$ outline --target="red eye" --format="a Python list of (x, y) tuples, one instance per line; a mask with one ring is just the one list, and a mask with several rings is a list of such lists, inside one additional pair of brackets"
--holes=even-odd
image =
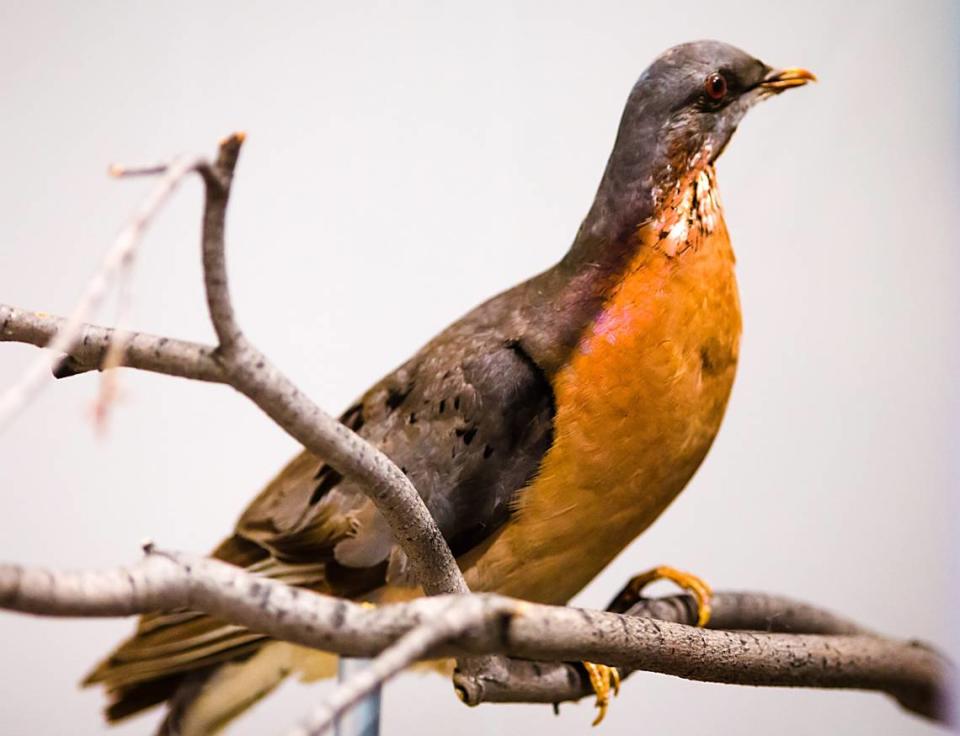
[(720, 100), (727, 94), (727, 83), (725, 78), (719, 73), (714, 73), (708, 76), (704, 84), (705, 91), (709, 97), (715, 100)]

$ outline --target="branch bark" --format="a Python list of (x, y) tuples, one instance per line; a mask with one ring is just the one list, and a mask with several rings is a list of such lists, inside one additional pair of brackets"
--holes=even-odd
[[(859, 689), (886, 692), (913, 713), (944, 722), (947, 717), (945, 676), (953, 669), (943, 657), (924, 645), (868, 634), (852, 623), (812, 607), (776, 597), (749, 593), (718, 593), (714, 599), (716, 624), (750, 631), (700, 629), (678, 621), (690, 621), (691, 606), (684, 596), (641, 604), (626, 614), (532, 604), (490, 594), (438, 596), (373, 608), (295, 588), (215, 560), (153, 550), (139, 564), (97, 572), (62, 572), (11, 565), (0, 566), (0, 608), (49, 616), (115, 616), (181, 608), (201, 611), (275, 638), (350, 656), (372, 657), (385, 650), (393, 653), (372, 678), (327, 705), (327, 720), (415, 658), (499, 654), (531, 661), (509, 663), (510, 678), (485, 691), (486, 702), (555, 702), (578, 699), (592, 692), (567, 661), (589, 660), (631, 670), (658, 672), (688, 679), (746, 685)], [(794, 632), (810, 629), (821, 633), (775, 633), (783, 628)], [(399, 649), (388, 649), (399, 641), (407, 642)], [(405, 640), (404, 636), (416, 631), (423, 633)], [(651, 612), (662, 619), (645, 618)]]

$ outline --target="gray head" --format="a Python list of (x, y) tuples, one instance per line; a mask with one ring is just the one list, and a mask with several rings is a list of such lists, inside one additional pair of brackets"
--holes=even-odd
[(739, 49), (717, 41), (698, 41), (675, 46), (659, 56), (643, 73), (630, 93), (621, 121), (615, 145), (588, 222), (595, 236), (618, 237), (624, 228), (632, 228), (651, 215), (657, 206), (660, 193), (668, 191), (695, 166), (712, 163), (722, 153), (745, 113), (760, 100), (815, 79), (814, 75), (803, 69), (775, 70)]

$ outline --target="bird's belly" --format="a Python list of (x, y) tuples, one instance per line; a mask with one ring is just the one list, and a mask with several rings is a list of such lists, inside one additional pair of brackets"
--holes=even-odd
[(465, 565), (468, 582), (474, 590), (491, 590), (540, 602), (565, 603), (664, 510), (689, 480), (705, 456), (719, 428), (734, 377), (740, 332), (740, 313), (728, 236), (721, 220), (718, 229), (692, 247), (668, 252), (655, 247), (644, 248), (554, 383), (556, 402), (554, 440), (534, 481), (521, 493), (515, 519)]

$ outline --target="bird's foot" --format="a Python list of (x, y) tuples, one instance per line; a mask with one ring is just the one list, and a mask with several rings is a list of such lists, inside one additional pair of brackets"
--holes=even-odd
[(658, 580), (670, 580), (690, 593), (696, 602), (698, 614), (697, 626), (704, 627), (708, 623), (711, 613), (711, 601), (713, 592), (710, 586), (702, 579), (690, 573), (681, 571), (668, 566), (658, 566), (631, 579), (614, 600), (610, 608), (619, 611), (625, 611), (641, 599), (642, 590), (651, 583)]
[(592, 725), (596, 726), (602, 722), (606, 714), (611, 698), (611, 691), (614, 696), (619, 695), (620, 683), (620, 674), (616, 667), (588, 662), (582, 662), (590, 680), (592, 688), (596, 694), (596, 700), (595, 704), (598, 709), (598, 713)]

